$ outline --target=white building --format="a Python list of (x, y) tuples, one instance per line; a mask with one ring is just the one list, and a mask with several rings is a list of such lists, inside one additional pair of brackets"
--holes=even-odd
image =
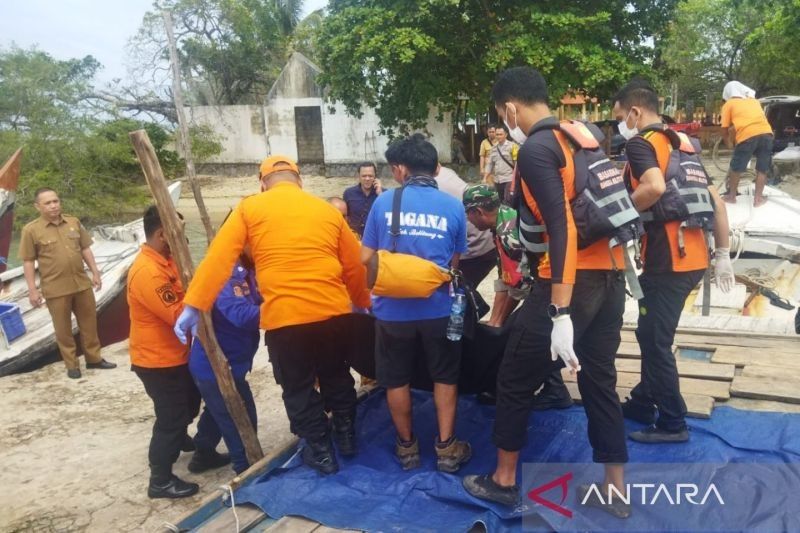
[[(253, 172), (258, 163), (268, 154), (283, 154), (294, 158), (302, 165), (312, 165), (327, 175), (352, 175), (354, 164), (363, 161), (385, 162), (383, 155), (390, 140), (379, 133), (379, 120), (373, 109), (365, 108), (360, 119), (347, 114), (342, 103), (325, 103), (323, 90), (316, 82), (316, 76), (322, 71), (302, 54), (295, 52), (270, 90), (264, 105), (204, 106), (187, 109), (193, 123), (208, 125), (221, 139), (224, 151), (204, 164), (220, 171)], [(452, 129), (450, 113), (445, 113), (443, 121), (436, 120), (436, 111), (432, 109), (426, 129), (443, 162), (450, 162)]]

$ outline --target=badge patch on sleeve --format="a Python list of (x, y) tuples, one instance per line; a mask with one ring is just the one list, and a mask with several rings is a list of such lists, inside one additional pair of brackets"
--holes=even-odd
[(177, 303), (178, 299), (174, 289), (171, 284), (167, 283), (157, 288), (156, 291), (158, 295), (162, 302), (165, 306), (169, 306)]

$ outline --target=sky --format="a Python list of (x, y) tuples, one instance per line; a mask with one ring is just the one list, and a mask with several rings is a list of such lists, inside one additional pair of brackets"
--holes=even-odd
[[(58, 59), (82, 58), (87, 55), (93, 55), (103, 66), (97, 78), (101, 85), (116, 78), (125, 78), (127, 74), (125, 63), (125, 46), (129, 38), (135, 34), (145, 13), (152, 7), (152, 0), (1, 0), (0, 5), (0, 47), (6, 49), (13, 43), (22, 48), (29, 48), (34, 46)], [(304, 14), (325, 6), (328, 0), (305, 0)]]

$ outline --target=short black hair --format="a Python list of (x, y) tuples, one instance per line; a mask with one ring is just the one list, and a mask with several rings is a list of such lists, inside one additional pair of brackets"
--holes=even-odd
[(614, 98), (614, 102), (619, 103), (620, 107), (627, 109), (636, 106), (646, 109), (654, 113), (659, 113), (659, 102), (657, 93), (646, 79), (637, 76), (627, 83), (617, 94)]
[(372, 167), (373, 171), (377, 174), (377, 167), (375, 163), (367, 161), (366, 161), (359, 163), (356, 169), (358, 175), (359, 174), (360, 174), (361, 169), (367, 167)]
[(162, 227), (162, 225), (159, 212), (156, 205), (151, 205), (144, 210), (143, 219), (143, 223), (146, 239), (152, 237), (155, 232)]
[(438, 164), (438, 154), (436, 149), (422, 134), (418, 133), (409, 137), (392, 142), (389, 146), (385, 153), (385, 158), (389, 164), (400, 164), (405, 165), (412, 174), (419, 174), (432, 176), (435, 174)]
[(496, 105), (503, 105), (513, 100), (530, 105), (539, 103), (548, 104), (548, 91), (546, 81), (539, 71), (531, 67), (514, 67), (500, 73), (492, 89), (492, 99)]
[[(151, 205), (144, 210), (143, 219), (143, 224), (146, 238), (150, 238), (156, 231), (162, 227), (162, 224), (159, 212), (156, 205)], [(177, 216), (180, 220), (184, 219), (183, 215), (179, 212), (176, 212)], [(229, 217), (232, 211), (230, 211), (223, 220), (223, 224)]]
[(39, 199), (40, 194), (47, 192), (53, 192), (57, 194), (57, 192), (53, 189), (49, 187), (39, 187), (34, 193), (34, 202), (38, 202), (38, 197)]
[(495, 127), (496, 130), (501, 130), (505, 131), (506, 134), (509, 134), (509, 131), (505, 124), (500, 124)]

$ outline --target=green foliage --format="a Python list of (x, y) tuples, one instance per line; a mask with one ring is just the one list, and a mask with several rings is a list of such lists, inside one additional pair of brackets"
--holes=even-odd
[(643, 44), (648, 38), (656, 39), (676, 0), (637, 1), (605, 0), (600, 1), (578, 0), (562, 3), (539, 0), (475, 1), (459, 0), (332, 0), (316, 41), (319, 62), (324, 72), (320, 80), (329, 90), (329, 98), (342, 101), (350, 113), (359, 116), (362, 104), (375, 108), (384, 129), (393, 132), (424, 126), (431, 104), (444, 111), (455, 109), (460, 97), (469, 98), (475, 107), (485, 110), (490, 107), (489, 94), (493, 80), (500, 71), (511, 66), (530, 65), (540, 69), (547, 79), (554, 102), (567, 92), (582, 90), (601, 97), (608, 96), (634, 74), (645, 71), (645, 65), (654, 59), (654, 48)]
[[(226, 104), (260, 103), (279, 74), (287, 58), (289, 38), (297, 23), (302, 8), (302, 0), (156, 0), (153, 11), (147, 13), (137, 34), (131, 41), (133, 48), (139, 50), (139, 55), (145, 55), (151, 69), (157, 69), (169, 60), (162, 10), (171, 10), (184, 78), (188, 81), (197, 104)], [(141, 54), (142, 50), (149, 48), (150, 54)]]
[[(171, 147), (174, 143), (173, 134), (159, 125), (126, 118), (103, 119), (94, 116), (83, 105), (83, 95), (91, 88), (92, 78), (99, 65), (91, 56), (80, 60), (58, 61), (42, 51), (14, 49), (0, 51), (0, 157), (4, 161), (19, 145), (24, 148), (18, 195), (17, 226), (37, 216), (32, 204), (32, 193), (41, 186), (48, 186), (60, 192), (65, 205), (65, 211), (78, 216), (87, 223), (115, 221), (133, 211), (137, 213), (146, 200), (143, 177), (128, 136), (128, 132), (143, 128), (147, 130), (166, 175), (173, 178), (183, 169), (183, 162)], [(199, 130), (193, 135), (199, 157), (219, 153), (221, 146), (206, 130)]]
[(731, 80), (738, 80), (752, 87), (760, 94), (796, 92), (800, 89), (800, 57), (791, 51), (796, 47), (797, 30), (800, 25), (800, 0), (687, 0), (679, 5), (669, 27), (664, 49), (665, 76), (678, 84), (681, 94), (691, 98), (703, 97), (710, 93), (719, 98), (723, 84)]

